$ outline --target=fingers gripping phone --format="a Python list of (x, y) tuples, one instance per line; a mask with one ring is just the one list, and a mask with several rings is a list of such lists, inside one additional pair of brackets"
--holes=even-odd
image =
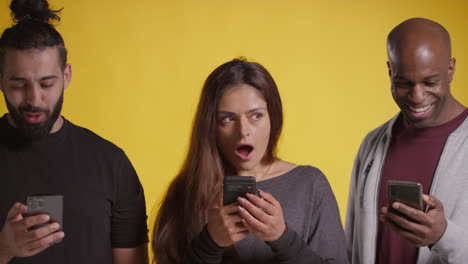
[(245, 199), (247, 193), (249, 193), (257, 195), (256, 181), (255, 177), (249, 176), (225, 176), (223, 184), (223, 204), (228, 205), (237, 202), (237, 197), (244, 197)]
[(422, 190), (422, 186), (420, 183), (407, 181), (401, 181), (391, 180), (387, 182), (387, 187), (388, 207), (392, 212), (402, 217), (409, 218), (409, 217), (403, 214), (392, 208), (392, 204), (395, 202), (399, 202), (419, 210), (423, 211)]
[(32, 216), (41, 214), (45, 214), (49, 215), (50, 219), (48, 223), (41, 224), (30, 227), (30, 231), (47, 225), (51, 223), (56, 222), (60, 225), (60, 230), (62, 230), (63, 222), (62, 220), (63, 216), (63, 195), (32, 195), (27, 197), (27, 203), (28, 211), (27, 216)]

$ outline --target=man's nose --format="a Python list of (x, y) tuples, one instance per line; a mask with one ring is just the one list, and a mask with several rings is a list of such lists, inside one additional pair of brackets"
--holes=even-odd
[(40, 87), (37, 85), (33, 84), (25, 89), (25, 102), (30, 105), (35, 106), (39, 105), (40, 98), (41, 94)]
[(413, 104), (417, 105), (423, 102), (425, 97), (425, 93), (426, 93), (424, 85), (417, 83), (412, 88), (410, 94), (410, 99)]

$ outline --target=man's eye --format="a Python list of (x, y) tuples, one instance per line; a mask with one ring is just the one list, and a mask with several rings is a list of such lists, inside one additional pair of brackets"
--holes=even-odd
[(428, 81), (423, 84), (427, 85), (425, 86), (432, 87), (438, 84), (438, 81)]
[(53, 86), (55, 84), (52, 82), (43, 82), (45, 83), (41, 83), (41, 87), (45, 88), (49, 88)]
[(12, 82), (11, 84), (10, 82), (10, 87), (13, 89), (22, 89), (26, 88), (26, 85), (28, 85), (24, 82)]
[(27, 86), (23, 86), (15, 85), (16, 86), (11, 86), (11, 90), (12, 89), (16, 90), (23, 89)]
[(397, 81), (393, 83), (395, 84), (394, 85), (397, 87), (411, 87), (412, 85), (413, 84), (409, 82)]

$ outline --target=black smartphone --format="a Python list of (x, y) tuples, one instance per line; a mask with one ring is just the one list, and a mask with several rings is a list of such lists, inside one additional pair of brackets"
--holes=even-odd
[(223, 183), (223, 204), (228, 205), (237, 202), (237, 197), (244, 197), (245, 199), (247, 193), (249, 193), (257, 195), (256, 181), (255, 177), (249, 176), (225, 176)]
[(395, 202), (399, 202), (419, 210), (423, 211), (422, 190), (422, 185), (417, 182), (404, 181), (389, 180), (387, 183), (387, 187), (388, 207), (391, 211), (403, 217), (410, 218), (392, 208), (392, 204)]
[(27, 216), (32, 216), (40, 214), (45, 214), (49, 215), (50, 219), (48, 223), (41, 224), (30, 227), (30, 231), (47, 225), (51, 223), (56, 222), (61, 226), (59, 230), (63, 230), (63, 220), (62, 222), (63, 214), (63, 195), (31, 195), (27, 197), (27, 203), (28, 211)]

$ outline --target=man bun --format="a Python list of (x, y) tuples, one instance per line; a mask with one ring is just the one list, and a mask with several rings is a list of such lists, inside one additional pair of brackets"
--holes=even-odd
[(50, 9), (49, 5), (47, 0), (12, 0), (10, 7), (12, 14), (13, 19), (16, 23), (20, 23), (32, 20), (39, 21), (44, 23), (51, 24), (55, 21), (60, 22), (60, 17), (56, 14), (64, 9), (54, 10)]
[(59, 63), (64, 70), (67, 63), (67, 52), (64, 41), (59, 32), (55, 29), (55, 25), (61, 20), (58, 14), (64, 8), (57, 10), (53, 10), (50, 8), (47, 0), (11, 0), (10, 9), (13, 22), (12, 26), (4, 30), (0, 37), (0, 74), (4, 69), (5, 55), (8, 49), (24, 50), (31, 49), (40, 49), (50, 47), (57, 47), (59, 54)]

